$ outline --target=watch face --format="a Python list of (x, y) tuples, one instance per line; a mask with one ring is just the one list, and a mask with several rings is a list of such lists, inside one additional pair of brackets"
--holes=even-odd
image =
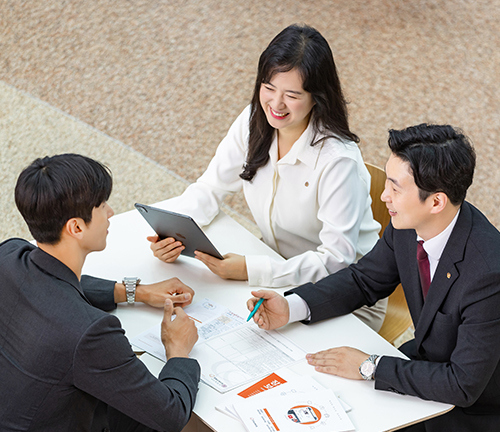
[(361, 371), (362, 375), (366, 378), (371, 378), (373, 374), (375, 367), (375, 366), (372, 362), (368, 361), (367, 361), (363, 363), (361, 367)]

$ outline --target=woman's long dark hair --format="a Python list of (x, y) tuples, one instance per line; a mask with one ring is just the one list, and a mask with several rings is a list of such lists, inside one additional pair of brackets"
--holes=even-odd
[[(312, 144), (313, 146), (327, 137), (334, 137), (359, 142), (359, 137), (350, 131), (348, 123), (347, 105), (341, 87), (332, 53), (328, 43), (318, 31), (311, 27), (305, 25), (301, 26), (295, 24), (286, 28), (275, 37), (261, 55), (259, 60), (257, 77), (251, 104), (249, 143), (249, 149), (246, 162), (240, 175), (243, 180), (251, 181), (259, 168), (265, 165), (269, 159), (269, 152), (275, 129), (269, 124), (260, 103), (260, 92), (261, 84), (268, 83), (276, 73), (287, 72), (296, 68), (299, 72), (303, 79), (303, 89), (311, 94), (315, 104), (312, 109), (311, 119), (315, 134)], [(316, 137), (319, 132), (325, 137), (316, 141)]]

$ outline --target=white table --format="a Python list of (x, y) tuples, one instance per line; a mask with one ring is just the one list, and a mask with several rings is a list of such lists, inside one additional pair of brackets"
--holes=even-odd
[[(251, 296), (247, 282), (225, 281), (212, 273), (201, 263), (193, 258), (181, 256), (174, 264), (164, 264), (152, 256), (146, 237), (153, 232), (136, 210), (112, 217), (106, 250), (88, 255), (83, 273), (110, 279), (120, 280), (125, 276), (139, 276), (143, 283), (151, 283), (176, 276), (196, 291), (194, 301), (207, 297), (229, 308), (243, 317), (249, 315), (245, 303)], [(373, 382), (355, 381), (315, 372), (304, 360), (289, 368), (300, 374), (311, 376), (332, 390), (353, 408), (349, 415), (358, 432), (394, 430), (405, 425), (438, 415), (449, 410), (451, 405), (420, 400), (414, 397), (397, 395), (389, 392), (375, 391)], [(309, 353), (337, 346), (353, 346), (366, 352), (403, 357), (405, 356), (353, 315), (347, 315), (307, 326), (300, 323), (295, 323), (279, 330)], [(221, 253), (233, 252), (241, 254), (266, 254), (282, 259), (266, 245), (228, 216), (222, 213), (204, 230)], [(222, 394), (200, 382), (200, 387), (194, 411), (206, 424), (216, 431), (244, 431), (243, 425), (218, 411), (213, 407), (227, 400), (247, 386)], [(128, 337), (132, 338), (158, 323), (162, 317), (162, 310), (152, 308), (143, 304), (120, 305), (115, 313), (120, 319)], [(164, 363), (145, 353), (141, 358), (153, 374), (157, 376)], [(282, 293), (287, 289), (277, 289)]]

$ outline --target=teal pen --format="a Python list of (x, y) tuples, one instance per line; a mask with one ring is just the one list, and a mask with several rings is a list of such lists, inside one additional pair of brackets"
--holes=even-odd
[(263, 302), (264, 300), (264, 298), (261, 298), (256, 304), (253, 310), (249, 315), (246, 321), (248, 322), (254, 315)]

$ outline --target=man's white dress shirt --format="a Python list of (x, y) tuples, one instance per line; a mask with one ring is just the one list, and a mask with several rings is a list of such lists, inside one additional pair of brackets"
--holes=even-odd
[[(431, 283), (442, 254), (459, 216), (460, 210), (457, 213), (449, 225), (440, 233), (436, 236), (424, 242), (423, 247), (428, 256), (430, 267), (430, 273)], [(287, 297), (289, 305), (289, 323), (304, 320), (308, 320), (310, 316), (310, 310), (306, 302), (301, 297), (296, 294), (292, 294)], [(417, 235), (416, 241), (424, 240), (419, 236)], [(376, 362), (377, 364), (381, 357), (379, 357)]]

